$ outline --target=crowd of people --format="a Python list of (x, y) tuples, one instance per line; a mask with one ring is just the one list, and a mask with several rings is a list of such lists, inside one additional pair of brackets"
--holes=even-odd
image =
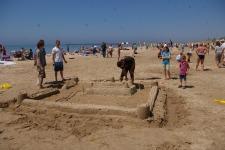
[[(175, 45), (179, 50), (180, 50), (180, 54), (175, 58), (179, 64), (179, 75), (180, 83), (179, 88), (186, 88), (187, 75), (190, 68), (189, 63), (191, 63), (191, 59), (194, 51), (196, 52), (197, 57), (196, 68), (195, 68), (197, 72), (200, 65), (204, 72), (204, 64), (205, 56), (209, 51), (209, 46), (203, 44), (203, 43), (196, 44), (192, 44), (188, 44), (184, 45), (185, 44)], [(121, 82), (123, 79), (128, 80), (127, 75), (129, 71), (132, 84), (134, 83), (134, 79), (135, 63), (134, 54), (137, 54), (138, 47), (136, 43), (132, 44), (133, 56), (125, 56), (121, 58), (121, 51), (123, 48), (121, 42), (118, 46), (118, 54), (117, 67), (121, 68), (121, 73), (120, 78)], [(65, 80), (63, 74), (64, 63), (67, 63), (66, 59), (65, 59), (63, 50), (61, 47), (60, 41), (56, 40), (56, 46), (52, 50), (52, 56), (53, 66), (55, 73), (55, 79), (57, 82), (57, 73), (60, 72), (61, 78), (63, 82)], [(167, 80), (171, 79), (170, 67), (171, 53), (171, 49), (174, 45), (173, 46), (172, 40), (170, 43), (157, 45), (158, 50), (159, 48), (158, 58), (162, 60), (163, 70), (165, 79)], [(44, 41), (40, 40), (37, 45), (37, 49), (35, 55), (35, 65), (37, 65), (38, 75), (38, 85), (42, 88), (43, 79), (45, 78), (45, 73), (46, 59), (45, 57), (46, 53), (44, 49)], [(215, 52), (215, 56), (216, 64), (219, 68), (225, 65), (225, 45), (224, 40), (220, 40), (222, 41), (217, 41), (215, 47), (214, 46)], [(112, 45), (107, 46), (107, 45), (104, 41), (101, 46), (100, 50), (97, 50), (97, 46), (93, 46), (92, 51), (94, 55), (99, 51), (103, 57), (112, 57), (114, 49)], [(186, 54), (185, 51), (186, 47), (187, 49)]]
[[(164, 77), (167, 80), (171, 79), (170, 67), (172, 54), (171, 49), (176, 46), (180, 51), (179, 55), (176, 56), (176, 60), (179, 64), (179, 75), (180, 83), (179, 88), (186, 88), (186, 84), (188, 72), (190, 68), (189, 63), (190, 63), (194, 52), (196, 53), (197, 57), (196, 67), (195, 70), (198, 71), (201, 65), (201, 70), (205, 70), (204, 66), (205, 56), (213, 48), (215, 51), (215, 58), (216, 64), (218, 68), (225, 67), (225, 45), (224, 40), (220, 40), (215, 42), (215, 46), (207, 44), (200, 43), (196, 44), (192, 43), (186, 44), (175, 44), (171, 41), (168, 43), (162, 43), (155, 45), (150, 44), (153, 47), (157, 47), (159, 51), (158, 54), (158, 58), (162, 60), (163, 71)], [(46, 57), (45, 44), (44, 40), (40, 40), (37, 44), (37, 47), (35, 51), (34, 56), (32, 50), (28, 51), (22, 51), (23, 57), (30, 60), (34, 59), (34, 63), (37, 67), (38, 75), (38, 86), (43, 89), (43, 80), (46, 76), (45, 72), (46, 62)], [(117, 45), (118, 52), (117, 67), (121, 68), (121, 73), (120, 78), (121, 82), (123, 79), (128, 80), (127, 75), (129, 71), (132, 84), (134, 82), (135, 60), (135, 54), (137, 54), (138, 44), (134, 43), (132, 45), (132, 56), (127, 56), (121, 57), (121, 50), (129, 50), (126, 48), (124, 48), (122, 42)], [(53, 69), (55, 73), (55, 81), (58, 81), (58, 71), (60, 75), (63, 82), (65, 80), (63, 72), (64, 68), (64, 63), (68, 63), (67, 62), (64, 56), (65, 53), (62, 48), (59, 40), (56, 40), (55, 47), (53, 47), (51, 52), (52, 58)], [(114, 48), (112, 44), (108, 45), (104, 42), (103, 42), (100, 47), (94, 46), (89, 51), (94, 55), (99, 52), (103, 58), (108, 57), (113, 57)], [(3, 60), (5, 55), (6, 55), (6, 51), (3, 45), (0, 45), (0, 60)]]
[[(45, 44), (44, 40), (40, 40), (37, 44), (37, 47), (34, 56), (34, 64), (37, 68), (38, 76), (38, 83), (39, 88), (43, 88), (43, 81), (46, 76), (45, 70), (46, 64), (46, 59)], [(61, 76), (62, 81), (66, 81), (65, 80), (63, 73), (64, 67), (64, 63), (68, 63), (67, 62), (64, 56), (64, 52), (62, 48), (61, 49), (61, 44), (59, 40), (56, 40), (55, 46), (52, 50), (51, 55), (52, 53), (52, 59), (53, 69), (55, 73), (55, 81), (58, 81), (57, 75), (59, 71)], [(121, 82), (125, 76), (125, 80), (128, 80), (127, 75), (129, 71), (131, 79), (132, 84), (134, 82), (134, 78), (135, 62), (134, 58), (130, 56), (126, 56), (122, 58), (120, 58), (120, 52), (123, 48), (121, 44), (119, 44), (118, 47), (118, 59), (117, 66), (122, 69), (121, 75), (120, 78)], [(107, 45), (104, 41), (101, 46), (101, 52), (103, 57), (112, 57), (114, 49), (113, 49), (112, 45), (107, 46)], [(98, 48), (94, 46), (92, 51), (94, 55), (95, 54)], [(134, 51), (138, 50), (137, 49), (136, 47)]]
[[(200, 43), (196, 44), (191, 44), (183, 45), (185, 44), (175, 45), (180, 51), (179, 55), (176, 56), (176, 60), (178, 61), (179, 65), (179, 71), (180, 85), (177, 87), (182, 88), (182, 86), (185, 90), (186, 86), (187, 75), (190, 68), (189, 64), (194, 51), (196, 52), (197, 58), (196, 66), (195, 70), (199, 72), (199, 65), (201, 65), (201, 68), (203, 72), (205, 70), (204, 63), (205, 59), (205, 55), (213, 48), (215, 51), (215, 58), (216, 64), (218, 68), (225, 67), (225, 45), (224, 40), (219, 40), (221, 41), (216, 41), (215, 46), (207, 44)], [(170, 75), (170, 64), (171, 54), (170, 47), (173, 47), (173, 45), (168, 46), (167, 44), (161, 44), (157, 45), (158, 50), (159, 48), (158, 59), (162, 59), (162, 63), (164, 72), (164, 76), (167, 81), (171, 78)], [(188, 49), (186, 53), (186, 55), (184, 50), (186, 46)], [(184, 82), (184, 87), (183, 84), (183, 80)]]

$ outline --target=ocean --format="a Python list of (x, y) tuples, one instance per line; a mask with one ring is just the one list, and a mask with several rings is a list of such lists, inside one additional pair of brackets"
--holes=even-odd
[[(28, 49), (32, 49), (33, 53), (35, 51), (36, 47), (36, 45), (4, 45), (7, 51), (7, 52), (12, 53), (12, 52), (21, 50), (22, 48), (26, 49), (30, 50)], [(69, 51), (72, 52), (79, 51), (82, 46), (85, 48), (88, 48), (93, 46), (94, 45), (98, 46), (99, 48), (100, 46), (100, 44), (72, 44), (74, 45), (69, 45)], [(47, 53), (51, 53), (52, 49), (55, 46), (53, 45), (45, 45), (45, 49)], [(66, 51), (68, 50), (68, 45), (63, 44), (63, 45), (60, 46)]]

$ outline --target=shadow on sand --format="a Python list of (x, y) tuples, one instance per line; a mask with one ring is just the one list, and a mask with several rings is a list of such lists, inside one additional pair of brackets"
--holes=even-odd
[(153, 80), (162, 79), (159, 77), (151, 77), (147, 78), (134, 78), (137, 80)]
[(187, 85), (184, 87), (189, 88), (193, 88), (195, 87), (191, 85)]
[(135, 85), (137, 89), (144, 89), (144, 85), (139, 83), (134, 83), (134, 85)]
[(176, 77), (171, 77), (172, 80), (178, 80), (180, 78)]
[(207, 69), (204, 69), (204, 71), (211, 71), (213, 70), (209, 68), (205, 68)]

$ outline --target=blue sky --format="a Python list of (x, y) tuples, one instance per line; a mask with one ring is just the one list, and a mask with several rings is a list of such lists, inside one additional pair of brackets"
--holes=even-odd
[(1, 7), (0, 20), (0, 43), (13, 44), (30, 44), (35, 43), (41, 38), (51, 43), (57, 39), (61, 40), (65, 43), (75, 43), (98, 42), (105, 41), (109, 42), (126, 41), (135, 41), (139, 40), (144, 41), (167, 41), (171, 39), (175, 41), (185, 41), (211, 38), (225, 36), (225, 0), (0, 0)]

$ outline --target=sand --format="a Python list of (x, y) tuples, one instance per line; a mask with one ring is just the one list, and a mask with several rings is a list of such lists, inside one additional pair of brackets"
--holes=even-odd
[[(178, 149), (209, 150), (214, 149), (223, 150), (225, 146), (225, 105), (215, 103), (213, 99), (220, 99), (225, 98), (225, 83), (224, 68), (218, 69), (215, 64), (213, 52), (206, 56), (206, 65), (207, 71), (195, 71), (196, 60), (196, 56), (192, 57), (191, 70), (188, 76), (188, 85), (192, 88), (182, 89), (178, 89), (179, 82), (178, 78), (178, 65), (175, 61), (175, 57), (178, 52), (174, 49), (171, 69), (173, 80), (165, 80), (163, 79), (161, 62), (157, 58), (157, 49), (147, 49), (139, 49), (140, 53), (135, 57), (136, 63), (135, 78), (158, 78), (159, 85), (165, 89), (167, 94), (167, 124), (162, 127), (156, 126), (144, 120), (122, 116), (90, 115), (82, 115), (73, 113), (69, 113), (37, 107), (28, 107), (23, 105), (17, 108), (14, 105), (9, 108), (0, 109), (0, 150), (16, 149), (20, 150), (37, 150), (41, 149), (52, 150), (88, 149), (97, 150), (101, 149), (122, 150), (126, 149), (133, 150), (139, 149), (144, 150), (156, 149), (157, 150), (180, 150)], [(114, 77), (119, 80), (120, 69), (116, 67), (117, 55), (115, 51), (113, 58), (106, 58), (87, 56), (88, 57), (74, 56), (66, 56), (69, 63), (65, 65), (65, 76), (68, 77), (78, 76), (82, 83)], [(37, 91), (36, 80), (36, 71), (32, 61), (25, 61), (23, 62), (15, 62), (18, 64), (0, 68), (0, 83), (8, 82), (12, 84), (13, 88), (5, 91), (0, 91), (0, 102), (9, 100), (16, 96), (19, 92), (24, 91), (31, 93)], [(113, 106), (124, 106), (131, 108), (144, 102), (148, 96), (148, 87), (134, 95), (134, 97), (124, 96), (92, 96), (88, 95), (84, 96), (80, 95), (75, 98), (71, 98), (68, 102), (82, 104), (97, 104)], [(45, 81), (50, 81), (54, 80), (54, 74), (51, 63), (51, 58), (48, 58), (48, 65), (46, 69), (47, 77)], [(70, 89), (61, 95), (56, 95), (43, 100), (54, 101), (70, 94)], [(123, 51), (121, 55), (128, 55), (129, 51)], [(68, 59), (70, 57), (75, 57), (75, 59)], [(75, 88), (79, 89), (79, 85)]]

